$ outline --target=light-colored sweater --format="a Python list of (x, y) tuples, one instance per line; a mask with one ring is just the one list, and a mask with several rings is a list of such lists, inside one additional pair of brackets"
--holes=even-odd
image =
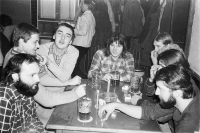
[(77, 59), (79, 55), (79, 51), (73, 46), (69, 45), (67, 51), (67, 53), (63, 55), (63, 56), (61, 60), (59, 67), (55, 62), (53, 54), (47, 54), (49, 53), (49, 49), (51, 45), (53, 45), (54, 42), (50, 42), (45, 44), (40, 45), (40, 49), (37, 50), (37, 54), (44, 55), (42, 56), (47, 56), (51, 61), (48, 66), (48, 69), (46, 65), (45, 67), (45, 71), (46, 69), (47, 74), (40, 78), (40, 83), (45, 86), (54, 86), (54, 84), (63, 84), (63, 83), (68, 81), (71, 77), (71, 75), (74, 69)]

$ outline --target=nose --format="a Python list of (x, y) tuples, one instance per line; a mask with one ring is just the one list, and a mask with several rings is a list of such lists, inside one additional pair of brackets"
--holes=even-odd
[(117, 46), (115, 44), (114, 48), (115, 52), (117, 50)]
[(62, 35), (61, 38), (61, 40), (65, 40), (65, 35)]
[(40, 81), (39, 76), (40, 75), (35, 75), (34, 80), (36, 81), (34, 82), (39, 82)]
[(155, 94), (157, 95), (160, 95), (160, 91), (157, 87), (156, 90)]
[(40, 47), (38, 42), (37, 41), (36, 48), (39, 49), (39, 47)]

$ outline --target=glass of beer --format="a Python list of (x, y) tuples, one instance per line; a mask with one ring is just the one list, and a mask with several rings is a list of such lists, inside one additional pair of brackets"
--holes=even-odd
[(92, 100), (90, 98), (86, 97), (83, 97), (79, 99), (78, 102), (78, 119), (83, 120), (81, 121), (86, 121), (90, 119), (91, 117), (91, 112)]
[(131, 78), (130, 87), (129, 91), (133, 94), (137, 94), (141, 93), (140, 90), (141, 90), (141, 86), (143, 82), (143, 78), (139, 76), (132, 76)]
[(112, 77), (111, 78), (111, 86), (114, 87), (119, 86), (120, 80), (120, 73), (118, 71), (115, 71), (111, 72)]
[(92, 88), (95, 89), (100, 90), (101, 88), (101, 73), (97, 71), (96, 71), (92, 73)]

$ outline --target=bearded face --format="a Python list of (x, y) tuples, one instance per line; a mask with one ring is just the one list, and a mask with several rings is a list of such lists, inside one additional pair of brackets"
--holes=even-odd
[(173, 108), (176, 103), (176, 99), (174, 97), (172, 93), (171, 93), (169, 98), (167, 102), (166, 102), (162, 99), (160, 97), (160, 103), (159, 103), (162, 108), (164, 109), (168, 109)]
[(39, 87), (38, 86), (39, 82), (37, 82), (34, 84), (30, 85), (23, 82), (19, 76), (19, 81), (17, 81), (14, 85), (20, 94), (24, 95), (28, 97), (32, 97), (36, 95), (38, 91)]

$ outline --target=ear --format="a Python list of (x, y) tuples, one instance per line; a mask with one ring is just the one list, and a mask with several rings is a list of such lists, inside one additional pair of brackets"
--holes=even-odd
[(53, 39), (55, 39), (55, 33), (53, 36)]
[(181, 90), (177, 90), (173, 92), (174, 97), (182, 97), (183, 93)]
[(13, 75), (12, 73), (12, 77), (14, 81), (15, 82), (19, 81), (19, 75), (17, 73), (14, 73)]

